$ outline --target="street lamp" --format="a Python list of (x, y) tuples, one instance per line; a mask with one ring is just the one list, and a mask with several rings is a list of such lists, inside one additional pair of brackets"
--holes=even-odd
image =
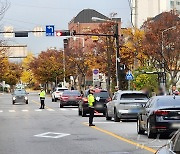
[(120, 60), (120, 56), (119, 49), (120, 49), (119, 44), (119, 32), (118, 28), (119, 28), (118, 22), (115, 21), (111, 19), (104, 19), (96, 17), (92, 17), (92, 21), (101, 21), (110, 22), (114, 22), (115, 24), (115, 32), (114, 37), (116, 40), (116, 82), (118, 87), (120, 88), (120, 84), (119, 80), (120, 82), (119, 69), (119, 65), (121, 58)]
[[(169, 28), (168, 28), (162, 31), (161, 36), (162, 41), (161, 46), (162, 54), (164, 57), (164, 43), (163, 39), (164, 37), (164, 33), (170, 30), (176, 29), (176, 26), (174, 26)], [(165, 91), (166, 87), (165, 82), (166, 84), (165, 77), (165, 68), (164, 63), (165, 63), (163, 58), (163, 67), (162, 65), (163, 70), (163, 74), (162, 79), (163, 77), (163, 81), (164, 82), (160, 83), (160, 85)]]

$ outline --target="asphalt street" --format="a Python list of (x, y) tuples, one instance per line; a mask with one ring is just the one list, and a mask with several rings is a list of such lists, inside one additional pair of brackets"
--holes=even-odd
[(161, 146), (167, 143), (169, 139), (168, 137), (161, 136), (156, 139), (148, 139), (146, 135), (138, 135), (136, 131), (136, 121), (125, 121), (117, 123), (110, 121), (106, 121), (105, 117), (97, 115), (94, 119), (95, 127), (87, 127), (88, 117), (78, 117), (78, 108), (67, 107), (60, 109), (58, 101), (53, 103), (52, 104), (50, 96), (45, 99), (46, 109), (42, 110), (39, 109), (39, 96), (35, 93), (29, 93), (29, 104), (20, 104), (12, 105), (12, 99), (10, 94), (0, 95), (0, 154), (70, 154), (149, 154), (153, 153)]

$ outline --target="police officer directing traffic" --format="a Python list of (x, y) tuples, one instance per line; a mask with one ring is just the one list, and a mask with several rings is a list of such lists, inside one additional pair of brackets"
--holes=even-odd
[(46, 94), (44, 89), (42, 87), (41, 89), (40, 96), (40, 100), (41, 104), (40, 109), (44, 109), (45, 105), (44, 100), (45, 102), (45, 96)]
[(90, 113), (89, 120), (89, 126), (96, 126), (93, 124), (94, 112), (94, 107), (95, 99), (93, 93), (94, 92), (91, 88), (89, 91), (88, 99), (89, 113)]

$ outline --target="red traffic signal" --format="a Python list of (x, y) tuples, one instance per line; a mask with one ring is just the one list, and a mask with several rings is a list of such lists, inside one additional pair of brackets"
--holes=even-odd
[(56, 36), (70, 36), (70, 31), (68, 30), (57, 30), (56, 32)]

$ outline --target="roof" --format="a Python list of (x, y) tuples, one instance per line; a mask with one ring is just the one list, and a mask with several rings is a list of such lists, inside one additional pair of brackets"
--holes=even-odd
[[(155, 21), (156, 21), (160, 20), (163, 16), (169, 13), (170, 12), (164, 12), (159, 14), (150, 20)], [(175, 19), (178, 21), (180, 21), (180, 18), (178, 17)]]
[[(85, 9), (80, 12), (78, 14), (71, 22), (78, 23), (100, 23), (104, 21), (94, 21), (93, 22), (92, 17), (95, 17), (103, 19), (109, 20), (111, 19), (106, 16), (102, 14), (95, 10), (91, 9)], [(120, 21), (121, 21), (121, 18), (113, 18), (113, 20)]]

